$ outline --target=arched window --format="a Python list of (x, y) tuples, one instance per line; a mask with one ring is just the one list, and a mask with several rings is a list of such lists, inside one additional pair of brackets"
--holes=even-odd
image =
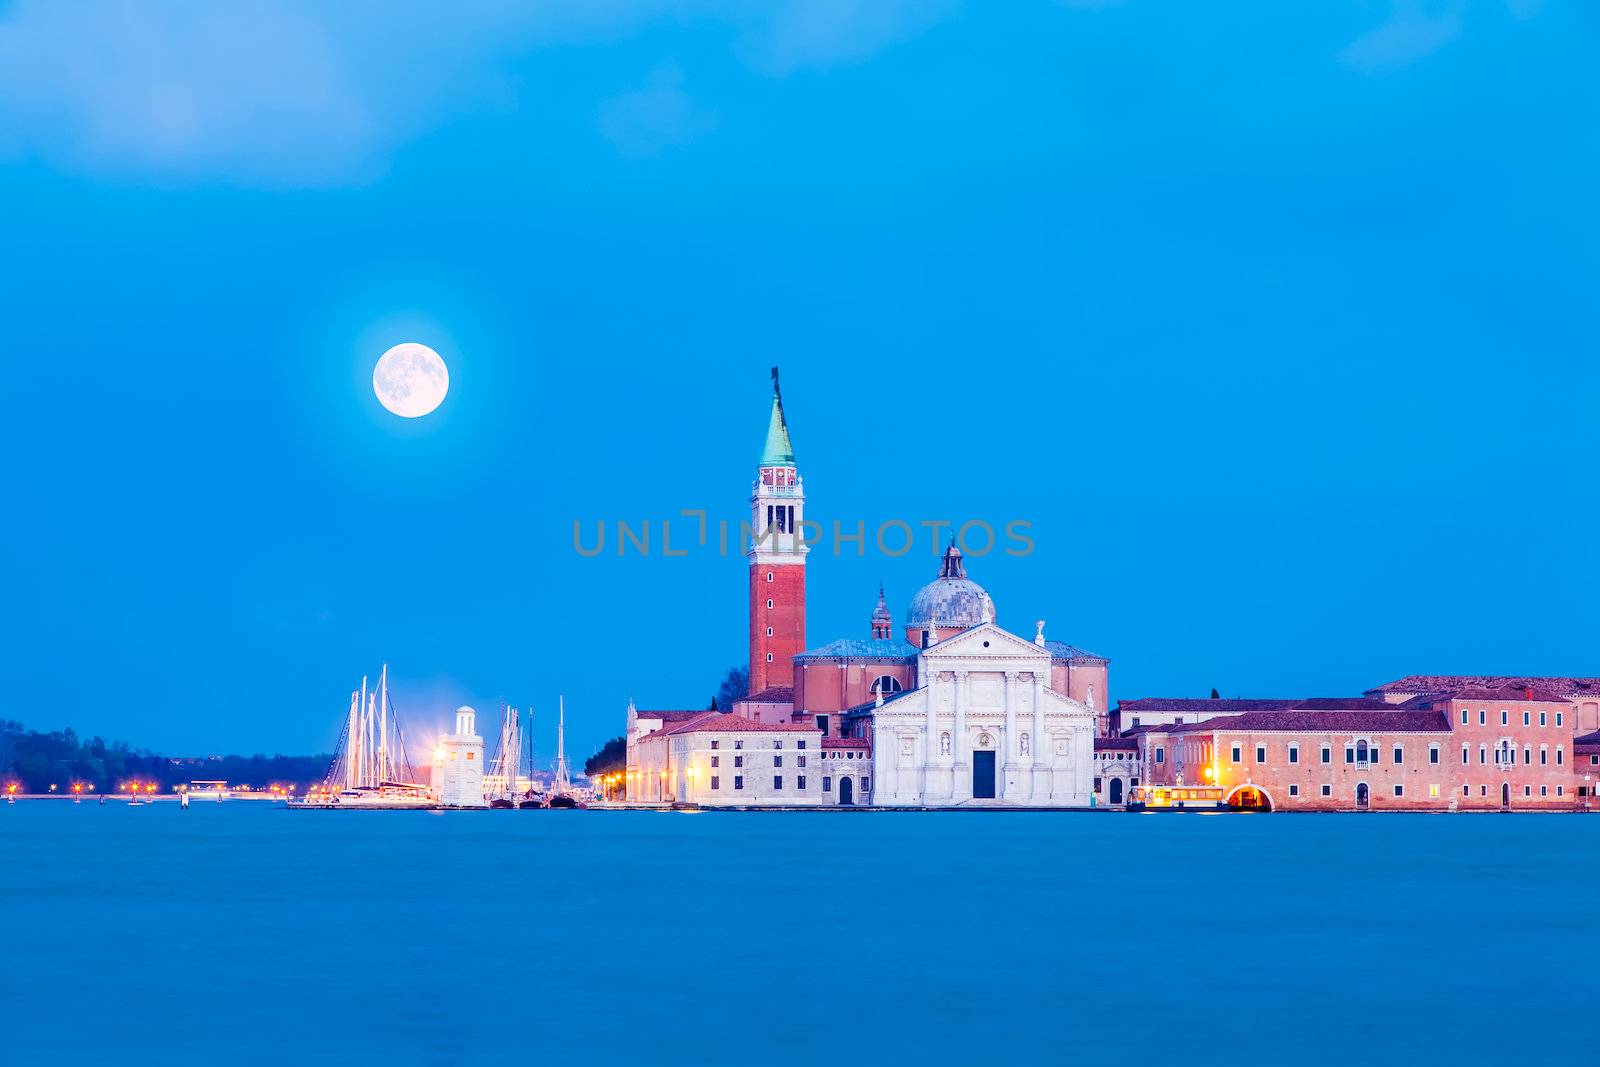
[(875, 695), (880, 693), (888, 695), (902, 691), (903, 687), (900, 681), (893, 676), (885, 674), (876, 678), (872, 684), (870, 692)]

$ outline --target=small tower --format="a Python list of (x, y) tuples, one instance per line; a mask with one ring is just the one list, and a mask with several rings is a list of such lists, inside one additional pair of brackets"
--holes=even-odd
[(880, 581), (879, 597), (871, 618), (871, 634), (873, 639), (889, 639), (892, 634), (892, 619), (886, 600), (883, 586)]
[(482, 780), (484, 741), (475, 731), (475, 710), (464, 705), (456, 710), (454, 733), (443, 738), (440, 743), (437, 765), (439, 772), (436, 778), (440, 803), (445, 807), (476, 808), (486, 807)]
[(772, 398), (768, 430), (751, 499), (752, 516), (748, 532), (750, 653), (749, 692), (753, 696), (771, 687), (791, 687), (794, 683), (793, 658), (805, 648), (805, 546), (801, 538), (804, 497), (779, 389), (778, 368), (772, 368)]

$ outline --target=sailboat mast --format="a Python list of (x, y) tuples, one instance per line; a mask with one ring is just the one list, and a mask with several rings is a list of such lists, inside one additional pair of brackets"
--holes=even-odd
[(358, 785), (366, 785), (367, 764), (369, 758), (368, 747), (369, 713), (368, 679), (364, 674), (362, 682), (360, 701), (360, 745), (358, 763)]
[(354, 761), (359, 750), (357, 698), (357, 692), (351, 692), (344, 758), (344, 788), (349, 789), (356, 785), (356, 769)]
[(393, 780), (388, 741), (388, 707), (387, 684), (387, 663), (382, 666), (380, 681), (379, 712), (380, 719), (378, 749), (378, 782)]

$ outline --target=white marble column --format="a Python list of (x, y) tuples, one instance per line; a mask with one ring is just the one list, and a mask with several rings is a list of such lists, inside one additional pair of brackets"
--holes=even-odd
[(1004, 755), (1001, 777), (1001, 787), (997, 792), (1003, 799), (1012, 799), (1013, 790), (1011, 782), (1016, 777), (1018, 745), (1015, 700), (1015, 684), (1018, 672), (1014, 670), (1006, 670), (1004, 674), (1004, 733), (1003, 737)]
[(1047, 802), (1050, 798), (1052, 779), (1049, 763), (1052, 754), (1046, 749), (1051, 743), (1046, 733), (1043, 679), (1039, 672), (1034, 671), (1032, 688), (1034, 729), (1031, 743), (1032, 761), (1032, 798), (1036, 803)]
[(920, 774), (921, 783), (918, 803), (927, 803), (934, 792), (933, 787), (936, 780), (935, 767), (939, 759), (939, 740), (937, 726), (937, 707), (940, 679), (937, 671), (929, 681), (926, 694), (925, 731)]
[(971, 781), (970, 766), (967, 754), (968, 744), (966, 734), (966, 707), (969, 688), (969, 672), (957, 671), (954, 677), (954, 722), (952, 739), (951, 799), (971, 799)]

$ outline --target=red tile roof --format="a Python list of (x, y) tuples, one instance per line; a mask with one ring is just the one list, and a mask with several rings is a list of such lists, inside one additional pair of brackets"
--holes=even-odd
[(794, 691), (792, 687), (769, 687), (757, 693), (751, 694), (744, 698), (745, 701), (763, 703), (793, 703), (794, 697)]
[(825, 749), (868, 749), (872, 746), (870, 740), (863, 738), (854, 738), (824, 737), (821, 742), (821, 747)]
[(708, 713), (705, 709), (695, 710), (653, 710), (635, 709), (636, 716), (641, 719), (648, 718), (654, 718), (661, 719), (665, 722), (679, 722)]
[(1466, 689), (1479, 689), (1532, 688), (1560, 693), (1568, 698), (1582, 694), (1600, 694), (1600, 678), (1592, 677), (1557, 676), (1538, 677), (1528, 676), (1468, 676), (1410, 675), (1369, 690), (1368, 694), (1383, 693), (1448, 693)]
[(1465, 688), (1447, 692), (1424, 694), (1405, 703), (1411, 704), (1430, 699), (1436, 700), (1455, 699), (1470, 701), (1484, 701), (1504, 703), (1533, 702), (1568, 704), (1570, 699), (1558, 692), (1528, 687), (1506, 688)]
[(1319, 697), (1315, 698), (1267, 698), (1235, 699), (1143, 698), (1119, 703), (1118, 708), (1125, 718), (1130, 713), (1187, 713), (1191, 712), (1215, 715), (1254, 712), (1294, 710), (1336, 711), (1347, 710), (1374, 710), (1393, 709), (1398, 706), (1379, 699), (1366, 697)]
[(1123, 737), (1098, 737), (1094, 739), (1093, 745), (1094, 751), (1111, 750), (1125, 751), (1129, 750), (1137, 751), (1140, 743), (1138, 736), (1125, 736)]
[(1588, 734), (1577, 736), (1574, 740), (1574, 744), (1575, 748), (1600, 748), (1600, 731), (1596, 731)]
[(1315, 733), (1355, 732), (1403, 733), (1450, 732), (1447, 717), (1443, 712), (1427, 710), (1402, 710), (1391, 704), (1388, 710), (1292, 710), (1249, 712), (1163, 728), (1157, 727), (1152, 733), (1186, 734), (1212, 732), (1292, 732)]
[(1141, 699), (1119, 701), (1118, 710), (1126, 715), (1130, 712), (1202, 712), (1213, 714), (1222, 714), (1254, 710), (1272, 710), (1291, 706), (1295, 702), (1284, 699), (1139, 698)]
[(815, 726), (802, 723), (762, 723), (730, 713), (714, 713), (704, 713), (706, 717), (691, 720), (665, 731), (666, 735), (673, 735), (702, 732), (818, 732)]

